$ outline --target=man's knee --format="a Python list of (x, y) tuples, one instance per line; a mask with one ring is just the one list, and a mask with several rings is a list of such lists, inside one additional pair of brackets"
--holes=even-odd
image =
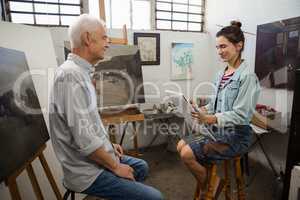
[(149, 189), (146, 195), (145, 195), (143, 199), (148, 200), (163, 200), (164, 198), (161, 192), (158, 190), (152, 187), (150, 187), (150, 191)]
[(148, 175), (149, 171), (149, 166), (147, 162), (143, 160), (141, 160), (140, 167), (141, 170), (145, 177)]
[(161, 192), (157, 190), (155, 194), (155, 196), (154, 194), (152, 200), (163, 200), (164, 199), (162, 193)]
[(136, 181), (143, 182), (146, 178), (148, 175), (149, 171), (149, 167), (146, 161), (145, 161), (141, 159), (140, 158), (138, 164), (134, 170), (135, 170), (135, 175), (134, 173)]

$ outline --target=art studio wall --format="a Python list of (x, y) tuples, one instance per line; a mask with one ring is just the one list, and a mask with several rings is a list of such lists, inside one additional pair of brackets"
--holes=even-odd
[[(159, 89), (157, 97), (146, 96), (146, 102), (151, 103), (160, 103), (166, 95), (164, 91), (167, 89), (176, 89), (176, 88), (165, 85), (166, 82), (173, 82), (178, 84), (182, 90), (182, 92), (190, 96), (187, 88), (191, 88), (196, 87), (197, 84), (204, 81), (211, 81), (213, 76), (214, 68), (213, 64), (215, 64), (212, 60), (213, 56), (210, 54), (213, 50), (211, 46), (211, 39), (209, 34), (205, 33), (188, 33), (182, 32), (160, 31), (152, 31), (155, 33), (160, 33), (160, 65), (146, 65), (142, 66), (144, 82), (156, 83), (157, 88)], [(186, 80), (179, 80), (177, 81), (171, 80), (171, 50), (173, 42), (180, 43), (190, 43), (194, 44), (193, 49), (193, 67), (192, 71), (193, 75), (193, 79), (188, 81)], [(57, 60), (60, 65), (64, 60), (63, 41), (68, 40), (67, 32), (67, 28), (51, 28), (51, 32), (53, 39), (55, 50), (57, 54)], [(122, 30), (116, 29), (108, 29), (108, 36), (122, 38)], [(145, 89), (145, 94), (157, 94), (157, 89), (148, 85)], [(133, 30), (128, 30), (128, 36), (129, 44), (133, 44)], [(208, 93), (207, 87), (202, 87), (199, 91), (204, 94)], [(153, 32), (151, 31), (137, 31), (140, 32)]]
[[(294, 17), (300, 16), (300, 0), (278, 0), (274, 1), (270, 0), (266, 0), (262, 1), (258, 0), (245, 0), (241, 1), (237, 0), (233, 0), (229, 2), (225, 0), (209, 0), (207, 3), (207, 30), (210, 34), (212, 38), (220, 28), (218, 25), (228, 25), (231, 20), (240, 20), (243, 24), (242, 28), (244, 31), (256, 34), (257, 25)], [(263, 88), (259, 101), (259, 103), (265, 104), (273, 107), (282, 113), (282, 118), (281, 131), (284, 132), (287, 130), (287, 125), (290, 119), (292, 99), (292, 92), (285, 90), (275, 89), (267, 89)], [(287, 147), (287, 135), (274, 134), (265, 138), (264, 142), (266, 149), (270, 154), (278, 170), (285, 167), (285, 159)], [(254, 72), (255, 59), (256, 35), (249, 34), (245, 34), (246, 40), (246, 44), (243, 56), (250, 65)], [(217, 55), (214, 54), (215, 58), (213, 62), (218, 63)], [(265, 162), (265, 157), (261, 159)], [(216, 44), (212, 43), (213, 47)]]

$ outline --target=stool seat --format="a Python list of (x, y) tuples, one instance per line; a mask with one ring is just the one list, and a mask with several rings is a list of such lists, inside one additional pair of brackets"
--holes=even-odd
[[(246, 195), (244, 189), (245, 186), (244, 181), (241, 164), (241, 156), (237, 156), (230, 159), (222, 161), (224, 173), (224, 177), (220, 182), (216, 181), (218, 180), (217, 169), (218, 165), (215, 163), (213, 163), (208, 166), (207, 165), (208, 178), (207, 185), (208, 183), (207, 191), (205, 195), (204, 200), (216, 200), (221, 192), (224, 191), (225, 200), (232, 200), (231, 190), (230, 177), (230, 161), (234, 161), (235, 175), (236, 182), (237, 188), (237, 199), (240, 200), (244, 200), (246, 199)], [(200, 196), (200, 185), (201, 184), (197, 183), (196, 192), (195, 190), (194, 200), (202, 200)], [(216, 187), (219, 190), (215, 191)]]

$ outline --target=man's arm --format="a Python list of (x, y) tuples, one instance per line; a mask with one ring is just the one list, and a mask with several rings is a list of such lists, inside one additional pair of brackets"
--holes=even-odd
[(102, 148), (99, 148), (96, 150), (88, 156), (90, 159), (94, 161), (98, 164), (104, 167), (112, 172), (118, 176), (124, 178), (132, 180), (134, 180), (134, 178), (133, 174), (134, 170), (128, 165), (123, 164), (116, 161)]

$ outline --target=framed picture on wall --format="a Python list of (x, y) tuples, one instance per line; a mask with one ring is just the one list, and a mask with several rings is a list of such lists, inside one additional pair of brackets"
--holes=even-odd
[(192, 70), (194, 62), (193, 53), (193, 46), (195, 46), (191, 43), (179, 43), (174, 42), (172, 43), (171, 58), (171, 80), (188, 80), (192, 79)]
[(134, 33), (134, 44), (137, 45), (140, 51), (141, 60), (141, 64), (144, 65), (160, 65), (160, 34), (158, 33)]

